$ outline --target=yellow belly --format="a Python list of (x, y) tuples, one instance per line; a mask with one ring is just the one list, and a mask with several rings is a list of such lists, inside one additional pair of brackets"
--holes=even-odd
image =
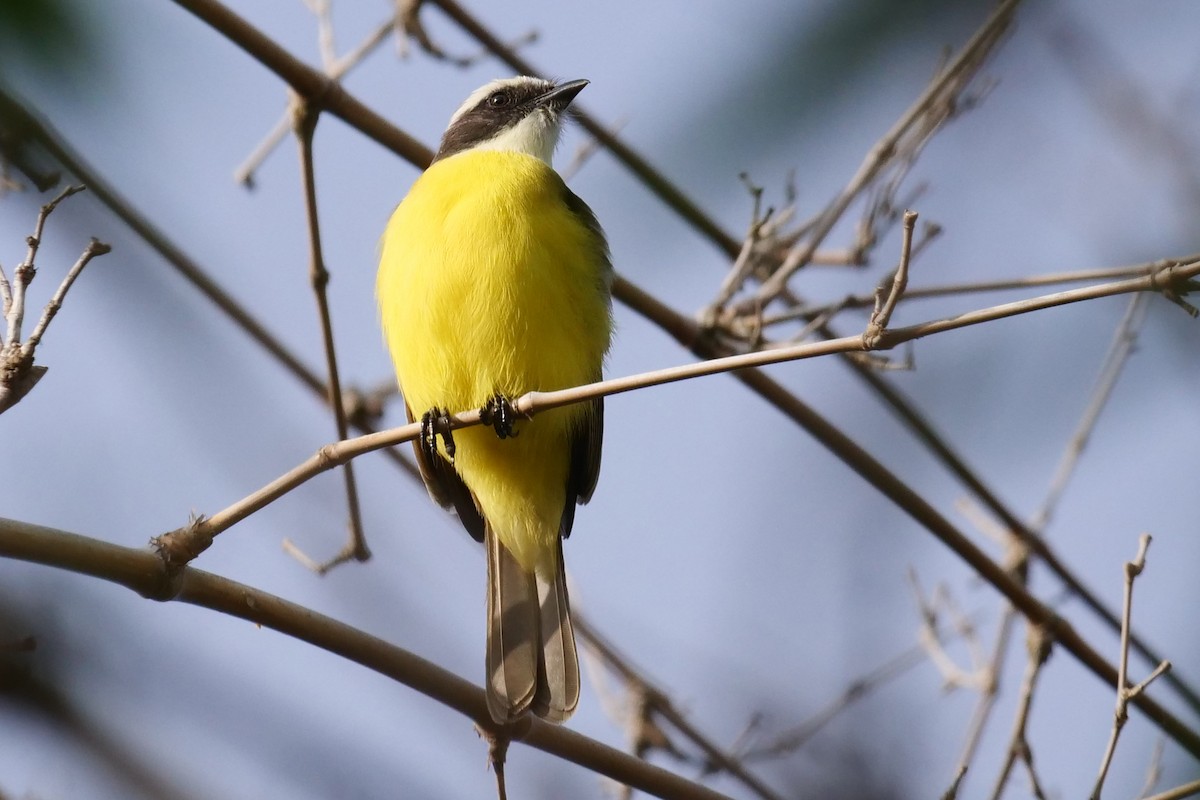
[[(564, 204), (561, 179), (542, 161), (522, 154), (485, 151), (464, 153), (434, 164), (418, 181), (395, 212), (385, 232), (377, 288), (384, 331), (405, 399), (416, 416), (435, 406), (454, 412), (480, 407), (497, 393), (513, 398), (532, 390), (548, 391), (598, 380), (612, 330), (605, 285), (605, 261), (591, 233)], [(531, 421), (517, 422), (518, 436), (501, 441), (492, 430), (478, 427), (457, 432), (455, 466), (495, 532), (526, 569), (547, 568), (565, 503), (571, 434), (586, 405), (544, 412)]]

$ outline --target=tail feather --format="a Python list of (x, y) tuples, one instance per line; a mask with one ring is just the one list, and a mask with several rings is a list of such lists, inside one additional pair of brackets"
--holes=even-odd
[(512, 554), (499, 540), (489, 526), (484, 529), (488, 559), (488, 581), (487, 690), (488, 711), (497, 723), (504, 724), (518, 720), (529, 708), (535, 696), (539, 667), (539, 622), (537, 589), (533, 576), (523, 570)]
[(551, 722), (560, 723), (568, 719), (577, 706), (580, 688), (579, 669), (569, 606), (560, 542), (554, 575), (532, 574), (524, 570), (488, 525), (485, 530), (488, 567), (487, 703), (490, 715), (499, 725), (514, 722), (529, 710)]
[(557, 544), (556, 573), (552, 576), (537, 575), (536, 580), (540, 614), (540, 627), (542, 651), (542, 661), (532, 706), (534, 713), (550, 722), (561, 723), (571, 716), (578, 704), (580, 685), (578, 660), (570, 615), (561, 544), (561, 540)]

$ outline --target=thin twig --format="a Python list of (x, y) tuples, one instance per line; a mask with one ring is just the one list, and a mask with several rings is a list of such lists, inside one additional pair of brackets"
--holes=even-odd
[[(1162, 269), (1176, 260), (1159, 260), (1120, 267), (1077, 270), (997, 280), (938, 285), (923, 287), (907, 287), (901, 301), (940, 298), (965, 294), (995, 292), (1047, 286), (1060, 284), (1124, 278), (1148, 274)], [(871, 294), (849, 295), (835, 302), (821, 305), (804, 305), (763, 315), (762, 324), (767, 327), (834, 311), (872, 308), (875, 295)], [(1200, 259), (1200, 252), (1183, 258), (1185, 262)]]
[[(297, 97), (293, 107), (293, 122), (299, 146), (310, 255), (310, 281), (316, 299), (328, 374), (328, 400), (334, 412), (337, 435), (340, 441), (349, 438), (349, 428), (345, 411), (327, 295), (329, 276), (324, 260), (317, 204), (312, 146), (319, 112), (309, 106), (307, 102)], [(352, 464), (348, 462), (342, 467), (349, 515), (349, 539), (345, 546), (329, 560), (321, 564), (317, 571), (322, 574), (336, 566), (349, 560), (366, 561), (371, 557), (363, 531), (357, 487)]]
[(1163, 737), (1157, 737), (1155, 742), (1147, 769), (1146, 777), (1142, 787), (1137, 796), (1139, 799), (1148, 797), (1158, 784), (1162, 776), (1162, 760), (1165, 747)]
[(956, 800), (959, 790), (964, 778), (967, 774), (968, 768), (966, 764), (960, 764), (950, 785), (946, 791), (941, 796), (941, 800)]
[(7, 325), (5, 338), (1, 341), (11, 344), (20, 341), (21, 331), (24, 316), (26, 291), (36, 274), (36, 256), (41, 243), (44, 229), (48, 217), (63, 200), (72, 195), (84, 190), (84, 186), (66, 186), (55, 198), (42, 206), (37, 217), (33, 233), (27, 239), (27, 252), (25, 260), (15, 268), (10, 290), (5, 289), (5, 316)]
[(998, 626), (991, 659), (987, 663), (978, 702), (972, 714), (967, 730), (966, 739), (956, 770), (956, 784), (961, 785), (964, 775), (972, 764), (985, 730), (987, 722), (998, 698), (999, 694), (1001, 673), (1009, 642), (1016, 619), (1016, 614), (1012, 605), (1006, 602)]
[(41, 317), (22, 347), (26, 356), (32, 356), (52, 320), (61, 308), (67, 293), (82, 271), (93, 258), (111, 252), (111, 246), (96, 239), (92, 238), (79, 258), (71, 268), (44, 309)]
[(0, 337), (0, 414), (10, 409), (27, 396), (47, 372), (47, 367), (35, 363), (36, 350), (50, 323), (61, 307), (67, 293), (82, 271), (92, 259), (112, 251), (110, 246), (93, 238), (64, 278), (44, 308), (33, 330), (25, 342), (21, 340), (27, 301), (27, 290), (37, 274), (36, 257), (41, 244), (47, 219), (62, 200), (85, 189), (83, 185), (67, 187), (51, 201), (41, 207), (32, 234), (27, 237), (27, 258), (15, 268), (11, 284), (0, 269), (0, 293), (2, 297), (6, 335)]
[(1032, 753), (1027, 736), (1027, 728), (1034, 695), (1042, 666), (1050, 657), (1053, 641), (1044, 628), (1031, 623), (1028, 627), (1027, 642), (1028, 655), (1025, 672), (1020, 689), (1016, 712), (1005, 760), (991, 795), (992, 800), (999, 800), (1006, 786), (1013, 765), (1019, 760), (1025, 763), (1030, 778), (1034, 796), (1041, 800), (1045, 799), (1035, 772)]
[(917, 213), (912, 211), (905, 211), (903, 217), (903, 231), (899, 263), (893, 275), (890, 287), (884, 295), (885, 286), (881, 285), (876, 291), (875, 308), (869, 319), (866, 329), (863, 334), (864, 343), (869, 350), (879, 342), (889, 322), (896, 306), (907, 287), (909, 266), (912, 250), (912, 242)]
[(754, 269), (759, 256), (757, 249), (773, 216), (770, 210), (764, 215), (761, 211), (763, 188), (752, 183), (745, 172), (739, 176), (752, 197), (752, 209), (750, 225), (737, 256), (708, 308), (699, 315), (701, 325), (708, 329), (713, 327), (726, 303), (740, 290), (744, 282)]
[[(404, 42), (408, 39), (415, 40), (424, 53), (438, 60), (447, 62), (459, 68), (469, 68), (493, 54), (486, 46), (479, 53), (468, 56), (454, 56), (449, 54), (429, 36), (420, 17), (420, 10), (425, 4), (425, 0), (394, 0), (397, 9), (395, 27), (400, 44), (399, 49), (405, 53)], [(532, 30), (503, 46), (514, 52), (538, 40), (539, 36), (537, 30)], [(527, 71), (523, 74), (534, 74)]]
[[(620, 674), (627, 684), (637, 691), (642, 701), (641, 714), (651, 712), (660, 717), (687, 738), (702, 751), (712, 767), (728, 773), (764, 800), (777, 800), (780, 796), (746, 769), (739, 759), (713, 743), (685, 718), (683, 714), (672, 704), (666, 694), (654, 686), (619, 653), (615, 647), (584, 621), (577, 619), (575, 623), (576, 630), (590, 648), (600, 653), (608, 666)], [(639, 726), (639, 730), (644, 730), (646, 726)]]
[(507, 800), (505, 769), (506, 757), (511, 740), (505, 732), (477, 726), (477, 733), (487, 741), (489, 764), (496, 779), (498, 800)]
[(1096, 425), (1100, 415), (1110, 398), (1127, 360), (1134, 350), (1140, 326), (1145, 317), (1148, 297), (1139, 292), (1131, 297), (1125, 313), (1116, 330), (1088, 405), (1060, 461), (1042, 505), (1031, 521), (1030, 526), (1041, 533), (1047, 527)]
[(1184, 800), (1184, 798), (1192, 797), (1200, 794), (1200, 779), (1199, 779), (1166, 791), (1143, 799), (1146, 800)]
[[(927, 599), (923, 593), (915, 570), (910, 567), (907, 576), (914, 593), (921, 619), (921, 626), (918, 633), (919, 644), (941, 674), (945, 688), (977, 688), (982, 686), (986, 676), (974, 627), (958, 609), (940, 586), (935, 588), (932, 598)], [(940, 606), (947, 611), (954, 629), (967, 645), (973, 662), (971, 671), (963, 670), (946, 652), (939, 631), (942, 626), (939, 611)]]
[(821, 709), (799, 724), (773, 737), (770, 741), (742, 751), (741, 758), (745, 761), (773, 758), (792, 753), (801, 748), (839, 715), (878, 687), (893, 680), (910, 670), (926, 662), (927, 654), (924, 645), (916, 644), (885, 662), (874, 670), (851, 681), (838, 696), (832, 699)]
[(1124, 596), (1121, 639), (1117, 681), (1117, 696), (1113, 726), (1096, 782), (1090, 796), (1091, 800), (1100, 800), (1101, 793), (1116, 747), (1121, 732), (1128, 718), (1128, 706), (1131, 701), (1140, 697), (1151, 682), (1171, 667), (1170, 661), (1162, 661), (1145, 680), (1135, 686), (1129, 687), (1127, 676), (1129, 648), (1129, 629), (1131, 624), (1133, 583), (1144, 569), (1147, 551), (1152, 537), (1145, 533), (1140, 536), (1137, 554), (1134, 560), (1124, 564)]
[[(292, 130), (290, 105), (251, 153), (234, 172), (234, 181), (252, 189), (255, 182), (255, 174), (265, 160), (283, 141)], [(339, 80), (357, 66), (376, 48), (386, 40), (394, 25), (394, 19), (390, 18), (374, 29), (361, 43), (341, 59), (334, 56), (331, 60), (323, 56), (325, 71), (331, 80)]]
[[(575, 177), (594, 155), (602, 149), (600, 141), (594, 137), (590, 137), (585, 142), (578, 146), (567, 164), (556, 170), (564, 182), (569, 182)], [(629, 117), (621, 116), (606, 129), (615, 138), (629, 122)]]

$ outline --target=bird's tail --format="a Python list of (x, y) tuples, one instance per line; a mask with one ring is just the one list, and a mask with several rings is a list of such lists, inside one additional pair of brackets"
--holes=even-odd
[(513, 722), (529, 710), (551, 722), (562, 723), (574, 712), (579, 698), (579, 669), (570, 613), (560, 541), (556, 543), (557, 551), (553, 574), (529, 573), (523, 567), (487, 525), (485, 532), (488, 566), (487, 699), (490, 715), (499, 725)]

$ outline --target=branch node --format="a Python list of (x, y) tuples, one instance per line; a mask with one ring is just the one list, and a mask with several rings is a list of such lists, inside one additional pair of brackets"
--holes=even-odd
[(1192, 318), (1200, 317), (1200, 310), (1182, 298), (1194, 291), (1200, 291), (1200, 283), (1193, 279), (1176, 277), (1175, 270), (1182, 265), (1177, 262), (1169, 262), (1160, 269), (1152, 271), (1150, 275), (1151, 288), (1156, 291), (1181, 308)]
[(163, 565), (163, 581), (152, 591), (143, 593), (147, 598), (162, 601), (174, 600), (182, 588), (181, 576), (187, 565), (212, 545), (213, 537), (204, 515), (193, 513), (184, 527), (174, 530), (151, 539), (150, 544), (155, 550)]

